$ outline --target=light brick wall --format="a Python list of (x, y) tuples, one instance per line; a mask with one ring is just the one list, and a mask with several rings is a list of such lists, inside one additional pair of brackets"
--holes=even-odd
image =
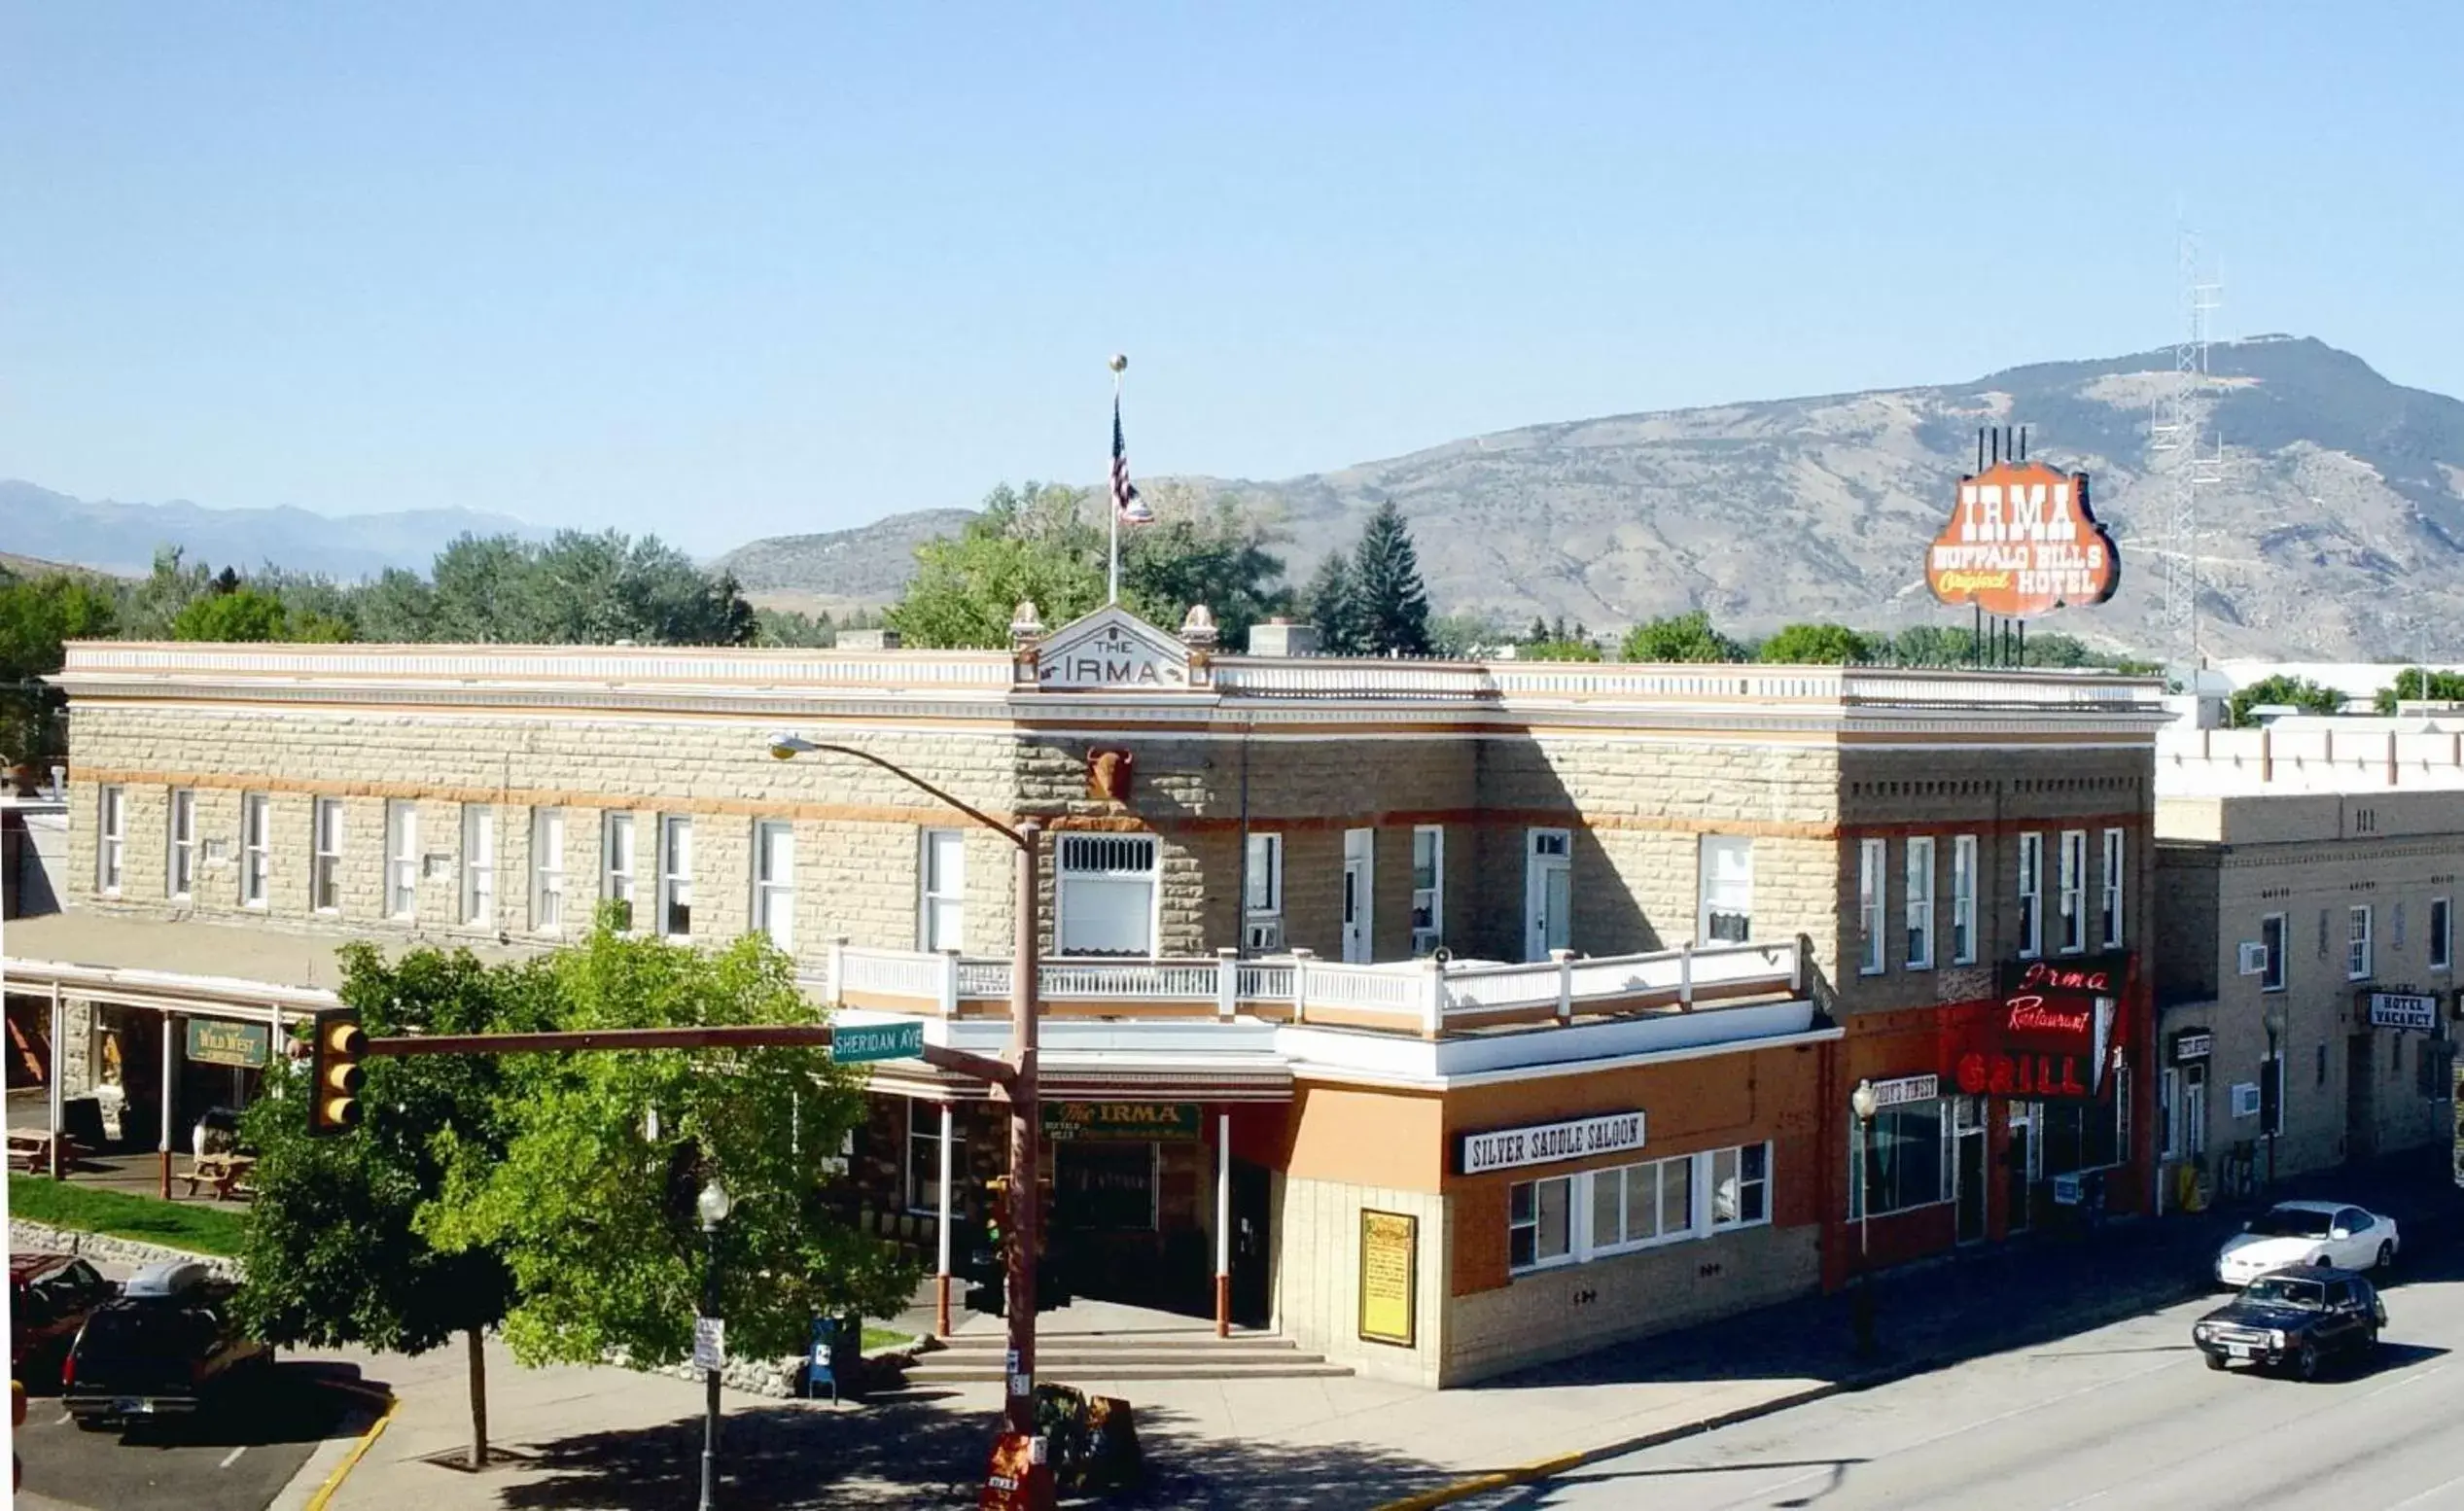
[[(1276, 1238), (1276, 1326), (1301, 1348), (1353, 1367), (1358, 1374), (1434, 1388), (1444, 1373), (1447, 1316), (1447, 1200), (1436, 1194), (1278, 1176), (1274, 1219)], [(1410, 1348), (1359, 1339), (1360, 1213), (1364, 1209), (1418, 1216), (1415, 1344)]]

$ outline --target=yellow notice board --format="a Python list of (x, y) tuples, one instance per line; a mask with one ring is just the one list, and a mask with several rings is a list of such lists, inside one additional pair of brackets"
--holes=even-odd
[(1412, 1347), (1415, 1341), (1417, 1216), (1363, 1209), (1360, 1214), (1358, 1336), (1363, 1340)]

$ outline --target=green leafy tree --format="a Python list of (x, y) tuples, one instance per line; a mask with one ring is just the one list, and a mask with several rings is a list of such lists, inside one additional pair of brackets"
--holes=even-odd
[(1340, 552), (1329, 552), (1313, 576), (1302, 596), (1309, 621), (1318, 631), (1320, 651), (1332, 655), (1361, 654), (1366, 648), (1354, 588), (1351, 560)]
[[(862, 1072), (831, 1064), (826, 1048), (761, 1049), (521, 1056), (504, 1061), (507, 1085), (495, 1104), (511, 1131), (503, 1147), (448, 1131), (436, 1140), (448, 1171), (444, 1197), (426, 1211), (420, 1230), (443, 1251), (485, 1250), (501, 1256), (515, 1281), (503, 1336), (523, 1362), (593, 1362), (617, 1350), (638, 1363), (664, 1364), (687, 1357), (701, 1288), (704, 1239), (694, 1213), (694, 1192), (713, 1175), (728, 1187), (735, 1209), (721, 1229), (722, 1308), (732, 1347), (752, 1355), (800, 1353), (813, 1316), (895, 1313), (911, 1295), (919, 1271), (894, 1247), (851, 1229), (824, 1198), (825, 1163), (862, 1117)], [(812, 1022), (789, 959), (757, 935), (716, 954), (601, 930), (546, 962), (564, 1030)]]
[(2235, 690), (2229, 701), (2229, 719), (2233, 727), (2250, 727), (2257, 722), (2253, 710), (2261, 706), (2285, 705), (2310, 715), (2336, 715), (2342, 711), (2346, 695), (2310, 680), (2285, 675), (2265, 678)]
[(829, 648), (835, 645), (837, 632), (832, 616), (827, 610), (815, 616), (798, 611), (758, 608), (756, 612), (755, 645), (775, 648)]
[(1515, 642), (1514, 633), (1502, 622), (1490, 615), (1471, 613), (1431, 616), (1429, 629), (1432, 653), (1456, 659), (1474, 658)]
[(1699, 610), (1641, 622), (1629, 631), (1620, 648), (1621, 658), (1627, 661), (1672, 663), (1734, 662), (1747, 659), (1743, 648), (1715, 629), (1707, 611)]
[(1763, 662), (1780, 664), (1844, 664), (1873, 659), (1875, 649), (1869, 638), (1842, 624), (1810, 622), (1785, 625), (1761, 646), (1758, 658)]
[(2374, 709), (2381, 716), (2394, 716), (2399, 701), (2464, 701), (2464, 673), (2429, 672), (2420, 666), (2406, 668), (2399, 672), (2393, 684), (2378, 690), (2374, 699)]
[(63, 573), (28, 580), (0, 575), (0, 756), (37, 764), (65, 752), (65, 730), (58, 718), (65, 701), (40, 679), (61, 669), (67, 640), (109, 638), (119, 626), (114, 598), (98, 581), (80, 575)]
[(1429, 608), (1415, 546), (1398, 508), (1389, 499), (1372, 515), (1355, 548), (1352, 569), (1351, 596), (1355, 608), (1361, 649), (1365, 653), (1420, 655), (1429, 652)]
[(1226, 497), (1206, 506), (1179, 507), (1167, 497), (1158, 502), (1156, 522), (1124, 534), (1122, 575), (1123, 596), (1135, 613), (1167, 627), (1177, 626), (1191, 606), (1205, 604), (1214, 618), (1223, 647), (1245, 648), (1250, 628), (1272, 615), (1291, 613), (1295, 595), (1281, 582), (1285, 563), (1270, 549), (1276, 533)]
[(278, 597), (242, 585), (227, 591), (217, 591), (190, 600), (171, 623), (171, 638), (180, 641), (208, 642), (264, 642), (290, 639), (286, 611)]
[(1570, 638), (1563, 640), (1553, 639), (1523, 648), (1519, 652), (1520, 658), (1548, 661), (1582, 661), (1597, 662), (1603, 659), (1600, 647), (1590, 640)]
[(150, 575), (126, 590), (121, 604), (120, 616), (123, 633), (140, 641), (172, 639), (172, 624), (192, 601), (215, 591), (214, 575), (204, 563), (189, 564), (180, 548), (165, 546), (156, 550)]
[(1030, 481), (1019, 489), (1003, 484), (987, 496), (983, 510), (956, 535), (924, 542), (917, 548), (918, 570), (886, 616), (907, 645), (928, 648), (1001, 648), (1009, 645), (1009, 625), (1020, 602), (1034, 602), (1045, 626), (1059, 626), (1101, 606), (1105, 592), (1105, 539), (1082, 515), (1076, 490)]
[[(510, 1274), (491, 1249), (476, 1246), (449, 1252), (433, 1246), (419, 1230), (421, 1217), (443, 1194), (446, 1156), (501, 1159), (510, 1134), (502, 1098), (507, 1061), (485, 1056), (375, 1058), (366, 1062), (365, 1121), (350, 1137), (313, 1140), (306, 1132), (301, 1076), (291, 1061), (278, 1056), (267, 1071), (268, 1090), (242, 1117), (241, 1138), (260, 1156), (252, 1177), (259, 1190), (245, 1219), (242, 1258), (250, 1281), (235, 1304), (254, 1334), (278, 1345), (323, 1348), (353, 1346), (417, 1355), (465, 1334), (471, 1374), (474, 1463), (486, 1458), (484, 1331), (500, 1322), (512, 1295)], [(342, 945), (340, 996), (371, 1035), (494, 1032), (543, 1027), (552, 1016), (546, 968), (536, 965), (485, 966), (466, 951), (412, 950), (393, 964), (369, 943)]]

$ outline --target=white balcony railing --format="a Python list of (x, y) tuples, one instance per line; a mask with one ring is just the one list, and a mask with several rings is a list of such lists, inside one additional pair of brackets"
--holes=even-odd
[[(1439, 1037), (1444, 1032), (1519, 1021), (1566, 1021), (1583, 1014), (1661, 1008), (1690, 1010), (1706, 1000), (1802, 993), (1801, 945), (1788, 941), (1680, 948), (1614, 957), (1581, 958), (1566, 952), (1539, 963), (1443, 965), (1431, 960), (1362, 966), (1325, 962), (1305, 954), (1245, 962), (1227, 949), (1213, 959), (1128, 960), (1050, 959), (1039, 966), (1040, 996), (1048, 1006), (1118, 1004), (1129, 1017), (1143, 1007), (1169, 1010), (1207, 1006), (1225, 1019), (1245, 1013)], [(827, 969), (807, 980), (827, 1001), (947, 1016), (966, 1004), (1007, 1001), (1011, 966), (1004, 960), (831, 944)]]

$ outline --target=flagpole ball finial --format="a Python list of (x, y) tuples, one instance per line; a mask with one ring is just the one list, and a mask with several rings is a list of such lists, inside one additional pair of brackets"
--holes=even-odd
[(1109, 359), (1109, 368), (1116, 374), (1123, 372), (1128, 365), (1128, 360), (1125, 354), (1116, 354)]

